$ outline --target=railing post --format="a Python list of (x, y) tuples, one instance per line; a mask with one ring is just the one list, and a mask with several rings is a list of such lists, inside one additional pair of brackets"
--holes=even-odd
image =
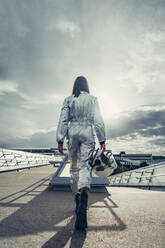
[(119, 185), (121, 183), (123, 176), (122, 174), (119, 181)]
[(131, 171), (127, 180), (127, 185), (129, 183), (132, 173)]
[(151, 188), (150, 184), (152, 181), (152, 177), (154, 173), (155, 169), (154, 168), (151, 172), (150, 177), (148, 183), (148, 190), (150, 190), (150, 186)]
[(142, 171), (141, 176), (139, 178), (139, 184), (141, 182), (143, 174), (144, 174), (144, 171)]
[(8, 167), (7, 161), (5, 155), (5, 154), (2, 149), (2, 153), (3, 153), (2, 157), (4, 157), (4, 161), (5, 160), (2, 166), (3, 167), (5, 163)]

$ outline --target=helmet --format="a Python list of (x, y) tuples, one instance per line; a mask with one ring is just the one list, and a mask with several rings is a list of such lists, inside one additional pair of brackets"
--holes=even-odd
[(98, 148), (97, 150), (90, 153), (89, 158), (89, 163), (92, 168), (92, 170), (97, 176), (102, 177), (106, 177), (110, 176), (117, 167), (117, 166), (116, 162), (112, 153), (112, 151), (108, 151), (105, 155), (103, 150)]

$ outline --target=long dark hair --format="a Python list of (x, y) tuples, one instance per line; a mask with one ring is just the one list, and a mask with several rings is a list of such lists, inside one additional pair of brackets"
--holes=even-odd
[(86, 78), (82, 76), (78, 76), (80, 77), (77, 77), (75, 81), (73, 86), (72, 95), (75, 95), (73, 96), (77, 97), (79, 96), (81, 91), (84, 91), (89, 93), (89, 91), (88, 82)]

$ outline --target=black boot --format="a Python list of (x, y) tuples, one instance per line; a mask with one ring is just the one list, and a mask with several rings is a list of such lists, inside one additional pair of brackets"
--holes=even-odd
[(75, 225), (75, 229), (78, 230), (82, 231), (86, 229), (88, 225), (87, 224), (87, 209), (88, 195), (84, 189), (80, 196), (80, 200), (77, 212)]
[(80, 194), (78, 192), (75, 196), (75, 200), (76, 206), (75, 211), (76, 215), (78, 210), (80, 199)]

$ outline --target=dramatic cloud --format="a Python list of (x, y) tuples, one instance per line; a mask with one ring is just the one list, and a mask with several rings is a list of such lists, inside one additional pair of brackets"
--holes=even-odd
[(164, 140), (165, 140), (165, 106), (156, 105), (158, 106), (146, 106), (140, 107), (136, 110), (128, 111), (119, 115), (115, 118), (111, 120), (111, 124), (107, 122), (107, 128), (108, 146), (115, 151), (118, 152), (121, 150), (128, 152), (145, 152), (157, 154), (161, 154), (165, 152)]
[[(164, 56), (165, 50), (164, 44), (165, 40), (165, 0), (151, 0), (141, 1), (131, 0), (107, 1), (93, 0), (89, 1), (65, 0), (61, 1), (55, 0), (4, 0), (0, 0), (0, 14), (0, 60), (0, 144), (7, 147), (26, 146), (55, 146), (55, 132), (63, 99), (71, 93), (74, 80), (79, 75), (85, 75), (88, 79), (91, 93), (98, 96), (102, 113), (106, 123), (108, 138), (112, 142), (119, 140), (131, 148), (131, 142), (137, 141), (136, 149), (141, 146), (137, 139), (143, 138), (149, 141), (151, 146), (156, 145), (159, 151), (163, 153), (164, 121), (164, 109), (160, 107), (165, 105), (164, 95), (165, 89), (164, 81), (165, 77), (165, 60)], [(124, 143), (124, 136), (128, 142)]]
[(130, 134), (134, 134), (137, 133), (143, 135), (141, 136), (150, 137), (154, 135), (157, 136), (165, 136), (165, 104), (164, 106), (160, 106), (158, 105), (157, 107), (151, 106), (144, 106), (134, 110), (123, 113), (117, 117), (113, 119), (112, 118), (112, 123), (108, 123), (107, 126), (107, 134), (108, 138), (113, 138)]
[(127, 135), (113, 139), (107, 142), (107, 147), (111, 149), (115, 153), (120, 153), (120, 151), (124, 151), (128, 154), (129, 153), (146, 153), (156, 155), (164, 155), (165, 153), (165, 147), (164, 138), (155, 138), (154, 136), (148, 137), (144, 137), (140, 135), (136, 134), (138, 135)]

